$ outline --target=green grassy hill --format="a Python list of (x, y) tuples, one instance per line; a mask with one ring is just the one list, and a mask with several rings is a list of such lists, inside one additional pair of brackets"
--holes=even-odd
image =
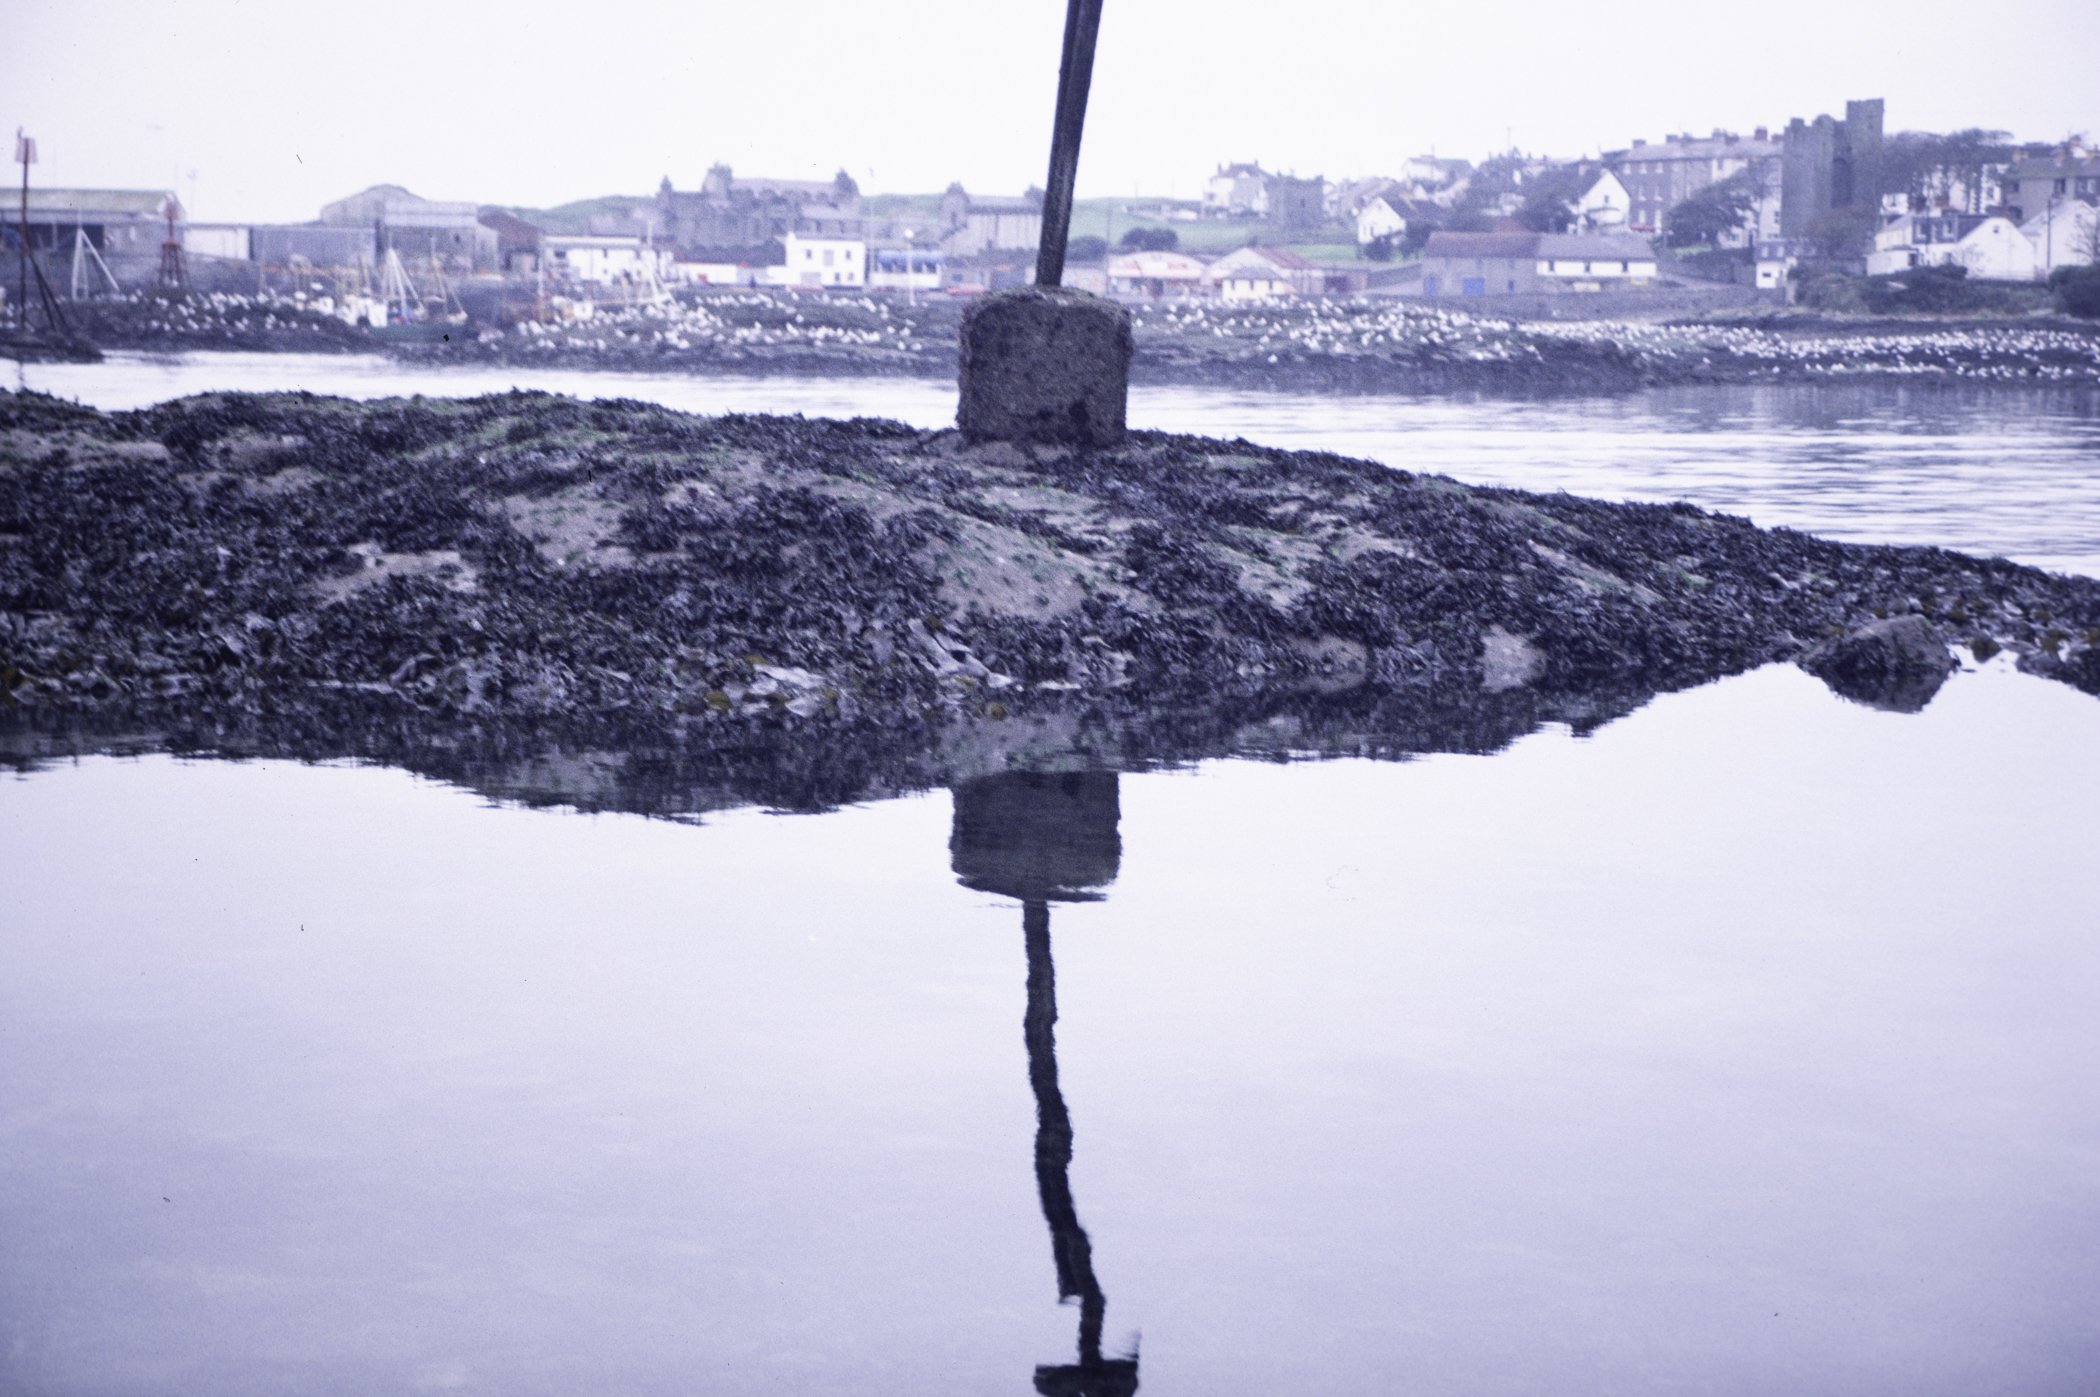
[(607, 195), (574, 201), (553, 208), (541, 209), (519, 206), (489, 205), (531, 223), (546, 232), (561, 235), (582, 235), (588, 233), (588, 220), (593, 216), (612, 215), (617, 216), (639, 211), (646, 217), (655, 204), (654, 196), (645, 195)]

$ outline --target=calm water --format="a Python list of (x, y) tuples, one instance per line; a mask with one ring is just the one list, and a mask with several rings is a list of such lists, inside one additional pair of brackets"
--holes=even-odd
[[(696, 824), (508, 808), (386, 768), (93, 757), (0, 782), (0, 1391), (80, 1397), (374, 1393), (1030, 1393), (1041, 1365), (1073, 1365), (1086, 1305), (1059, 1305), (1061, 1245), (1074, 1298), (1105, 1293), (1104, 1355), (1138, 1354), (1146, 1394), (2081, 1394), (2100, 1370), (2100, 936), (2100, 701), (2012, 671), (2004, 658), (1957, 675), (1921, 715), (1866, 710), (1784, 665), (1664, 698), (1584, 739), (1549, 728), (1494, 756), (1282, 765), (1232, 761), (1055, 786), (967, 787), (807, 817), (733, 811)], [(1759, 392), (1532, 406), (1140, 393), (1137, 420), (1598, 494), (1682, 494), (1759, 518), (1820, 509), (1840, 536), (1930, 538), (2027, 558), (2096, 559), (2090, 402)], [(32, 371), (47, 387), (114, 406), (210, 387), (308, 386), (323, 392), (482, 391), (514, 376), (403, 378), (383, 364), (252, 359)], [(938, 425), (953, 400), (932, 384), (710, 383), (566, 375), (529, 382), (701, 407), (873, 413)], [(1047, 938), (1022, 906), (1058, 884), (1099, 900), (1046, 903)], [(1070, 1113), (1070, 1164), (1041, 1123)]]
[[(1130, 413), (1133, 425), (1337, 452), (1476, 482), (1661, 502), (1684, 499), (1756, 520), (1854, 541), (1932, 544), (2100, 576), (2100, 393), (1841, 386), (1666, 389), (1615, 398), (1530, 401), (1346, 397), (1174, 388), (1135, 388)], [(405, 394), (465, 395), (527, 387), (591, 396), (637, 398), (696, 412), (749, 411), (891, 417), (929, 428), (952, 425), (956, 398), (952, 383), (858, 379), (703, 379), (684, 376), (551, 371), (408, 368), (378, 357), (198, 354), (171, 358), (117, 355), (103, 365), (31, 365), (20, 371), (19, 383), (108, 408), (128, 408), (213, 389), (290, 390), (359, 397)]]
[[(2086, 1393), (2100, 1364), (2100, 1079), (2094, 833), (2100, 826), (2100, 703), (1996, 666), (1960, 676), (1918, 717), (1861, 709), (1786, 666), (1666, 698), (1583, 741), (1548, 730), (1497, 756), (1279, 766), (1234, 761), (1120, 778), (1120, 865), (1101, 902), (1053, 906), (1058, 1062), (1076, 1139), (1070, 1183), (1103, 1291), (1109, 1352), (1139, 1343), (1146, 1393)], [(1034, 1165), (1021, 906), (956, 883), (946, 792), (806, 818), (733, 813), (701, 826), (499, 808), (390, 770), (97, 758), (7, 782), (0, 803), (6, 862), (0, 1388), (28, 1393), (1028, 1393), (1035, 1365), (1072, 1362), (1077, 1311), (1061, 1306)]]

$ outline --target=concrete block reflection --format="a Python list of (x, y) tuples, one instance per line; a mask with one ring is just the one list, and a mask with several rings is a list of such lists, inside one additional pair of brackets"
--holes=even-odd
[(1028, 975), (1024, 1035), (1037, 1114), (1035, 1167), (1041, 1204), (1050, 1233), (1061, 1303), (1079, 1303), (1078, 1363), (1037, 1366), (1033, 1385), (1044, 1397), (1125, 1397), (1138, 1389), (1137, 1357), (1105, 1359), (1100, 1346), (1107, 1300), (1093, 1268), (1090, 1238), (1078, 1218), (1069, 1180), (1074, 1130), (1059, 1087), (1054, 1038), (1056, 1007), (1049, 906), (1054, 901), (1094, 901), (1117, 875), (1120, 859), (1118, 779), (1114, 772), (1005, 773), (956, 786), (950, 863), (963, 885), (1021, 901)]

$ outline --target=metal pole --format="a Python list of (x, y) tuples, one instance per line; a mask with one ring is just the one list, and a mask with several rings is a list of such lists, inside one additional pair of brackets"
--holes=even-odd
[(1036, 279), (1038, 287), (1061, 286), (1069, 229), (1076, 169), (1101, 11), (1101, 0), (1068, 0), (1066, 23)]
[(17, 152), (22, 164), (19, 235), (20, 245), (18, 298), (16, 315), (23, 330), (27, 329), (27, 297), (29, 254), (29, 227), (27, 213), (29, 178), (30, 148), (18, 127), (17, 140)]

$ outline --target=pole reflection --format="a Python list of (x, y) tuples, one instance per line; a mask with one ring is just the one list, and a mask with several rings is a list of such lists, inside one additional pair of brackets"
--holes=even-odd
[(1021, 901), (1027, 966), (1027, 1004), (1023, 1024), (1031, 1087), (1036, 1101), (1035, 1169), (1042, 1209), (1049, 1229), (1061, 1303), (1078, 1302), (1080, 1313), (1077, 1363), (1036, 1366), (1033, 1386), (1045, 1397), (1127, 1397), (1138, 1389), (1137, 1358), (1104, 1358), (1101, 1343), (1107, 1299), (1093, 1268), (1091, 1242), (1078, 1217), (1069, 1179), (1074, 1130), (1059, 1085), (1055, 1051), (1056, 998), (1049, 911), (1051, 902), (1101, 901), (1100, 889), (1116, 879), (1120, 858), (1118, 785), (1115, 772), (1007, 773), (955, 787), (951, 864), (963, 885)]

